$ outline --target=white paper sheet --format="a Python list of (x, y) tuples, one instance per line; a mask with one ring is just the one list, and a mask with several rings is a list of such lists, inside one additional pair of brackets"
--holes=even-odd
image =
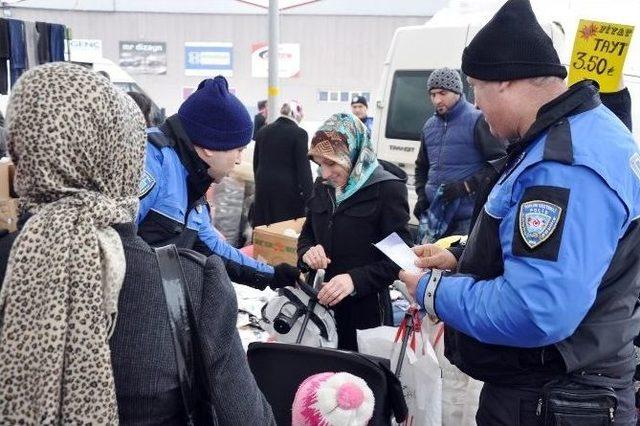
[(422, 271), (414, 263), (418, 258), (408, 245), (394, 232), (379, 242), (375, 244), (376, 247), (400, 267), (408, 272), (419, 273)]

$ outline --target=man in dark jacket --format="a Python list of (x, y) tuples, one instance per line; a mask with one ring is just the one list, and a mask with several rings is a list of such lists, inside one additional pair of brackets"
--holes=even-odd
[(430, 99), (436, 109), (434, 115), (427, 120), (422, 130), (420, 147), (415, 167), (415, 189), (419, 199), (414, 208), (414, 214), (419, 221), (430, 221), (420, 237), (427, 235), (429, 243), (445, 236), (468, 233), (469, 223), (473, 209), (475, 192), (481, 179), (480, 173), (486, 161), (498, 158), (505, 154), (503, 144), (490, 133), (480, 111), (465, 99), (462, 93), (463, 88), (459, 73), (454, 69), (442, 68), (433, 71), (429, 76), (427, 85)]
[(254, 260), (222, 240), (211, 224), (208, 205), (203, 196), (211, 184), (224, 178), (240, 160), (241, 152), (251, 139), (252, 127), (250, 116), (240, 101), (228, 91), (227, 81), (221, 75), (213, 79), (204, 80), (197, 89), (181, 106), (177, 114), (168, 118), (161, 127), (147, 129), (148, 139), (144, 172), (140, 184), (140, 207), (137, 218), (140, 236), (153, 247), (173, 243), (182, 248), (193, 249), (205, 255), (215, 254), (221, 257), (232, 280), (258, 288), (275, 287), (294, 284), (299, 272), (290, 265), (281, 264), (274, 267)]
[(254, 117), (253, 139), (255, 140), (257, 134), (260, 129), (266, 124), (266, 120), (268, 112), (267, 105), (267, 100), (262, 100), (257, 103), (258, 113)]
[[(429, 244), (416, 250), (426, 257), (420, 266), (433, 268), (422, 276), (400, 273), (430, 315), (436, 315), (446, 323), (445, 356), (470, 377), (485, 381), (476, 418), (478, 425), (526, 425), (553, 424), (580, 425), (597, 418), (600, 424), (635, 425), (633, 377), (635, 366), (633, 340), (640, 327), (640, 152), (630, 132), (612, 112), (601, 104), (595, 85), (586, 80), (567, 89), (563, 79), (567, 76), (549, 37), (539, 25), (527, 0), (509, 0), (475, 37), (463, 53), (462, 68), (474, 88), (475, 98), (494, 134), (515, 141), (509, 146), (507, 159), (492, 163), (493, 179), (481, 191), (476, 218), (466, 246), (446, 251)], [(444, 269), (458, 272), (449, 275)]]
[(265, 225), (304, 216), (305, 203), (311, 193), (313, 183), (310, 165), (307, 155), (308, 145), (308, 136), (306, 131), (297, 125), (303, 117), (301, 105), (294, 101), (290, 101), (282, 105), (281, 116), (274, 122), (266, 126), (257, 134), (253, 158), (253, 165), (255, 184), (255, 196), (253, 226)]

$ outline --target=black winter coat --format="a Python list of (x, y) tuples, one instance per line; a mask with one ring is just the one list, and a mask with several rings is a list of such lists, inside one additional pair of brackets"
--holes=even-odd
[(398, 168), (387, 163), (384, 166), (394, 171), (395, 175), (379, 166), (365, 186), (335, 208), (334, 189), (324, 184), (319, 177), (315, 184), (313, 194), (308, 203), (308, 213), (298, 241), (298, 252), (299, 262), (310, 247), (321, 244), (331, 261), (326, 271), (325, 282), (338, 274), (349, 273), (354, 283), (355, 294), (345, 298), (335, 306), (339, 348), (357, 351), (356, 329), (363, 329), (392, 324), (391, 305), (388, 288), (397, 277), (399, 268), (373, 245), (395, 231), (408, 244), (411, 239), (408, 229), (409, 211), (407, 198), (406, 175)]
[(305, 130), (301, 128), (293, 121), (287, 118), (281, 117), (274, 122), (264, 127), (257, 133), (253, 161), (255, 184), (255, 196), (253, 226), (257, 226), (279, 222), (304, 216), (305, 203), (311, 194), (313, 183), (310, 164), (308, 157), (308, 136)]
[[(132, 224), (114, 225), (122, 240), (126, 262), (126, 271), (123, 286), (119, 296), (117, 324), (110, 345), (120, 424), (125, 425), (185, 425), (185, 420), (174, 350), (161, 278), (154, 251), (136, 234), (136, 226)], [(259, 389), (249, 368), (236, 327), (237, 305), (235, 293), (220, 259), (216, 256), (207, 257), (204, 265), (197, 260), (181, 256), (181, 262), (188, 285), (203, 346), (201, 353), (208, 378), (209, 390), (219, 425), (263, 424), (268, 425), (275, 424), (271, 408)], [(0, 284), (4, 278), (10, 249), (18, 232), (0, 237)]]

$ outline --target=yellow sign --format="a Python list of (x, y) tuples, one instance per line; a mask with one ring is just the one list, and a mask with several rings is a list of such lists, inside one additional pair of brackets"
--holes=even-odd
[(601, 92), (606, 93), (619, 91), (624, 63), (630, 44), (634, 28), (633, 26), (586, 20), (580, 20), (574, 44), (569, 70), (569, 85), (585, 79), (595, 80), (599, 83)]

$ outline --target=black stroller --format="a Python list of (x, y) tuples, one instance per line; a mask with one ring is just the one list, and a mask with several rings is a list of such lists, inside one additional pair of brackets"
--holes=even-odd
[[(390, 425), (392, 414), (398, 423), (402, 422), (407, 414), (407, 408), (399, 381), (389, 368), (389, 360), (353, 352), (326, 348), (311, 347), (295, 344), (273, 343), (251, 343), (247, 353), (249, 364), (259, 387), (271, 405), (278, 425), (291, 425), (291, 409), (298, 386), (308, 377), (314, 374), (331, 371), (336, 372), (347, 372), (361, 377), (372, 390), (375, 398), (374, 412), (369, 425)], [(310, 297), (304, 317), (301, 316), (302, 326), (296, 342), (301, 341), (311, 314), (317, 302), (318, 284), (322, 282), (324, 271), (319, 271), (313, 287), (299, 280), (298, 285)]]

